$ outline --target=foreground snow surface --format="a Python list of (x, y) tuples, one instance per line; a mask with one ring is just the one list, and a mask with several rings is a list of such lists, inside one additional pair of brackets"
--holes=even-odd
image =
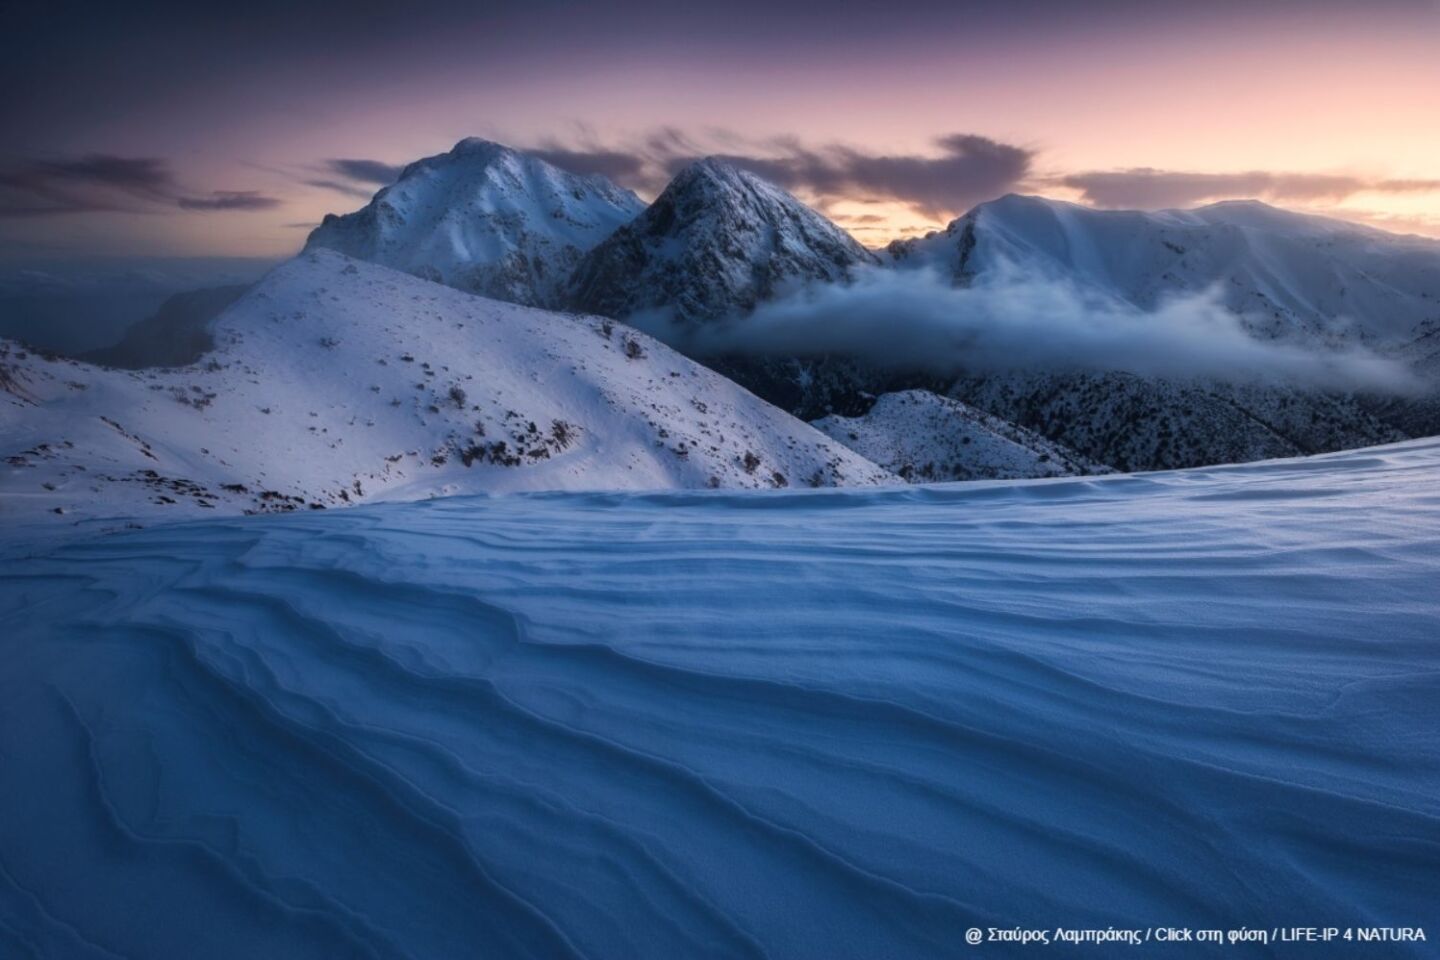
[[(520, 495), (367, 506), (347, 511), (192, 522), (110, 534), (11, 529), (0, 540), (0, 955), (73, 957), (944, 957), (969, 955), (967, 927), (1434, 925), (1440, 872), (1440, 440), (1338, 455), (1159, 475), (872, 490)], [(1424, 956), (1433, 945), (1388, 943), (1354, 956)], [(1271, 955), (1241, 943), (1226, 955)]]

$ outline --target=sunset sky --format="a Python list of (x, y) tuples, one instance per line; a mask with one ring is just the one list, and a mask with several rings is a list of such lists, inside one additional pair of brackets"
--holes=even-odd
[(869, 245), (940, 226), (976, 202), (1018, 190), (1111, 207), (1169, 207), (1242, 196), (1440, 237), (1440, 1), (1163, 3), (1126, 0), (878, 3), (734, 2), (513, 3), (259, 2), (216, 10), (209, 4), (52, 2), (9, 3), (0, 52), (0, 262), (96, 256), (278, 256), (295, 250), (323, 213), (355, 209), (401, 165), (474, 134), (545, 152), (564, 167), (604, 171), (649, 199), (676, 168), (699, 154), (729, 154), (817, 205)]

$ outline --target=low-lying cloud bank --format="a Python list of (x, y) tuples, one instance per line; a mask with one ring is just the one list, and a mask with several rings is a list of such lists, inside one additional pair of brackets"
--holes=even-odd
[(789, 357), (848, 355), (882, 367), (945, 374), (1027, 372), (1121, 372), (1165, 378), (1281, 383), (1321, 389), (1414, 393), (1422, 385), (1405, 365), (1359, 347), (1329, 348), (1255, 338), (1214, 293), (1172, 298), (1148, 312), (1060, 280), (1024, 276), (1012, 269), (997, 271), (972, 287), (956, 288), (934, 270), (868, 269), (849, 284), (809, 287), (765, 304), (745, 318), (694, 327), (673, 324), (661, 313), (632, 318), (634, 324), (696, 355), (740, 354)]

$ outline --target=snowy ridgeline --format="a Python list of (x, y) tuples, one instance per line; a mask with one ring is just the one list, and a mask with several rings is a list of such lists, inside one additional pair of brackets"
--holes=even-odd
[[(1440, 595), (1440, 441), (1417, 442), (1319, 458), (1168, 474), (875, 490), (542, 495), (371, 505), (341, 513), (214, 519), (104, 536), (57, 530), (0, 541), (0, 758), (0, 952), (72, 957), (655, 957), (957, 957), (967, 927), (1432, 925), (1440, 867)], [(1433, 956), (1431, 944), (1385, 944), (1373, 956)], [(1117, 956), (1115, 946), (1060, 951), (1057, 956)], [(1242, 943), (1229, 956), (1272, 956)]]
[(1296, 213), (1253, 201), (1227, 201), (1189, 210), (1141, 211), (1096, 209), (1039, 197), (1011, 195), (979, 205), (941, 231), (919, 239), (896, 241), (886, 250), (890, 262), (903, 270), (929, 265), (962, 284), (1009, 267), (1020, 267), (1028, 278), (1061, 278), (1098, 295), (1149, 310), (1169, 296), (1213, 291), (1260, 336), (1404, 345), (1440, 324), (1440, 246), (1434, 239), (1388, 233), (1345, 221)]
[(283, 264), (213, 322), (215, 349), (189, 368), (116, 370), (42, 357), (0, 340), (0, 515), (76, 518), (333, 508), (369, 500), (515, 490), (821, 486), (899, 481), (892, 475), (728, 380), (622, 324), (598, 318), (556, 314), (473, 296), (321, 249)]

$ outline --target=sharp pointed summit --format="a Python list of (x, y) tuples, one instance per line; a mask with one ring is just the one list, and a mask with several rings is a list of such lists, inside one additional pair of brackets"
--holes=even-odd
[(658, 308), (671, 311), (676, 322), (690, 323), (714, 320), (745, 312), (794, 284), (843, 280), (859, 265), (874, 263), (876, 258), (843, 230), (780, 188), (718, 157), (708, 157), (682, 170), (648, 209), (585, 256), (573, 276), (570, 304), (578, 309), (619, 318)]

